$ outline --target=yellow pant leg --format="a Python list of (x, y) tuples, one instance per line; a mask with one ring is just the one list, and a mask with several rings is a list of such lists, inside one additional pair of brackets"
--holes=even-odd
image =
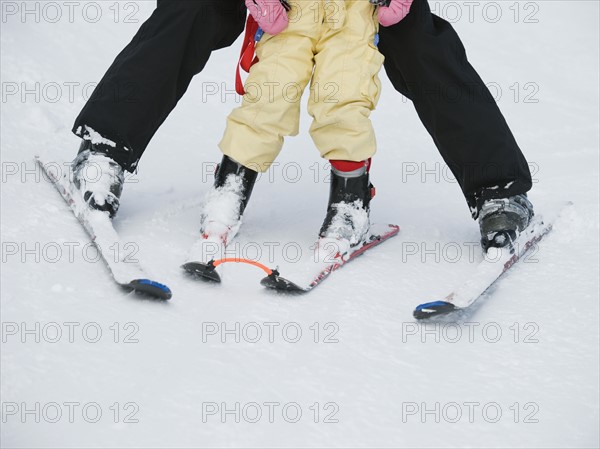
[(303, 1), (293, 3), (293, 9), (289, 12), (290, 23), (287, 29), (275, 36), (264, 34), (256, 49), (259, 62), (252, 67), (245, 84), (246, 93), (241, 106), (232, 111), (228, 118), (224, 136), (219, 145), (222, 152), (248, 168), (262, 172), (266, 171), (279, 153), (283, 144), (283, 137), (298, 134), (301, 96), (311, 78), (313, 67), (314, 46), (318, 38), (319, 24), (314, 20), (310, 7), (319, 1)]
[(314, 120), (310, 129), (311, 135), (322, 156), (330, 160), (341, 160), (360, 161), (371, 157), (376, 151), (376, 143), (374, 131), (369, 117), (379, 98), (381, 85), (377, 74), (381, 68), (384, 59), (375, 46), (374, 40), (378, 27), (374, 7), (366, 0), (346, 0), (345, 5), (345, 19), (341, 27), (332, 27), (323, 34), (316, 47), (315, 66), (308, 109)]

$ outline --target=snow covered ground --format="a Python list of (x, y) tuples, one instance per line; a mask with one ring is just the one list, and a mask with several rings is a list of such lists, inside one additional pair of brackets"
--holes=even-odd
[[(530, 196), (539, 214), (553, 214), (566, 199), (575, 203), (532, 257), (501, 280), (473, 312), (457, 321), (417, 325), (410, 314), (416, 304), (442, 298), (473, 271), (481, 256), (470, 251), (479, 234), (459, 191), (409, 102), (396, 93), (383, 73), (384, 95), (373, 117), (380, 147), (372, 172), (379, 193), (371, 206), (374, 222), (400, 224), (401, 234), (338, 272), (308, 296), (288, 297), (266, 291), (258, 284), (262, 273), (248, 266), (226, 265), (223, 285), (209, 285), (186, 278), (180, 267), (197, 234), (201, 198), (209, 187), (227, 114), (236, 104), (232, 80), (240, 42), (215, 54), (151, 143), (137, 173), (128, 179), (115, 226), (140, 260), (175, 293), (170, 303), (148, 301), (119, 290), (88, 246), (86, 236), (56, 192), (34, 169), (33, 155), (60, 162), (72, 160), (79, 142), (69, 130), (91, 87), (154, 8), (154, 2), (2, 2), (1, 45), (2, 272), (1, 276), (2, 354), (2, 447), (599, 447), (599, 3), (592, 1), (470, 2), (431, 2), (432, 8), (453, 21), (481, 78), (488, 82), (531, 165), (536, 183)], [(326, 169), (308, 136), (308, 115), (303, 115), (301, 136), (288, 139), (278, 165), (257, 184), (236, 251), (272, 266), (310, 244), (323, 218), (327, 196)]]

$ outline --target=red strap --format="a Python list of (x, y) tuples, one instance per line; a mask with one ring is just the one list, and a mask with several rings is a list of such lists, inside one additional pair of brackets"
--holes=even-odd
[(240, 67), (248, 73), (252, 65), (259, 61), (255, 54), (255, 43), (254, 38), (259, 27), (252, 15), (248, 15), (244, 40), (236, 70), (236, 92), (240, 95), (244, 95), (245, 93), (243, 82), (242, 83), (240, 72)]
[(341, 160), (330, 160), (331, 165), (337, 170), (343, 172), (350, 172), (361, 168), (367, 166), (367, 172), (369, 172), (371, 164), (371, 158), (367, 159), (368, 160), (357, 162), (353, 161)]

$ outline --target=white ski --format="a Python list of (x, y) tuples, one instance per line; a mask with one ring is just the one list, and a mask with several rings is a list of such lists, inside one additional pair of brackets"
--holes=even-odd
[(490, 248), (484, 256), (484, 260), (478, 265), (475, 273), (465, 282), (442, 300), (421, 304), (414, 309), (413, 316), (417, 319), (423, 319), (446, 314), (469, 307), (477, 301), (487, 289), (491, 287), (498, 279), (526, 255), (543, 237), (551, 231), (554, 221), (546, 221), (540, 216), (535, 215), (530, 224), (511, 245), (504, 248)]
[[(84, 203), (82, 198), (75, 192), (68, 174), (59, 174), (57, 168), (57, 164), (47, 164), (37, 155), (35, 160), (47, 178), (54, 186), (71, 209), (75, 216), (86, 231), (97, 248), (111, 273), (115, 282), (123, 287), (164, 299), (170, 299), (172, 295), (171, 290), (165, 285), (149, 279), (137, 260), (132, 260), (127, 252), (120, 250), (127, 247), (121, 240), (114, 228), (111, 220), (106, 212), (91, 209)], [(119, 249), (116, 251), (110, 251), (115, 248)]]

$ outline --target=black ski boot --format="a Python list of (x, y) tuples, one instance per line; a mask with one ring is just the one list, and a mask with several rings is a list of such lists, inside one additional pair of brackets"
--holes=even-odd
[(373, 194), (374, 189), (369, 180), (369, 174), (366, 166), (351, 172), (342, 172), (332, 167), (331, 174), (330, 194), (327, 213), (319, 234), (320, 238), (325, 239), (345, 240), (352, 247), (360, 244), (367, 236), (370, 227), (369, 216), (369, 207)]
[(509, 245), (516, 240), (518, 236), (529, 224), (534, 214), (533, 207), (526, 194), (521, 194), (507, 198), (486, 200), (479, 211), (479, 223), (481, 234), (481, 243), (483, 248), (486, 253), (489, 248), (494, 247), (501, 248)]
[(101, 151), (89, 140), (83, 140), (80, 147), (78, 154), (71, 164), (72, 172), (72, 183), (80, 193), (83, 199), (91, 209), (107, 212), (112, 219), (118, 210), (124, 182), (124, 170), (118, 163)]
[(247, 205), (257, 178), (258, 172), (245, 167), (227, 156), (224, 156), (216, 171), (214, 185), (207, 195), (201, 219), (201, 233), (205, 239), (217, 239), (226, 245), (234, 238), (240, 228), (244, 211)]

